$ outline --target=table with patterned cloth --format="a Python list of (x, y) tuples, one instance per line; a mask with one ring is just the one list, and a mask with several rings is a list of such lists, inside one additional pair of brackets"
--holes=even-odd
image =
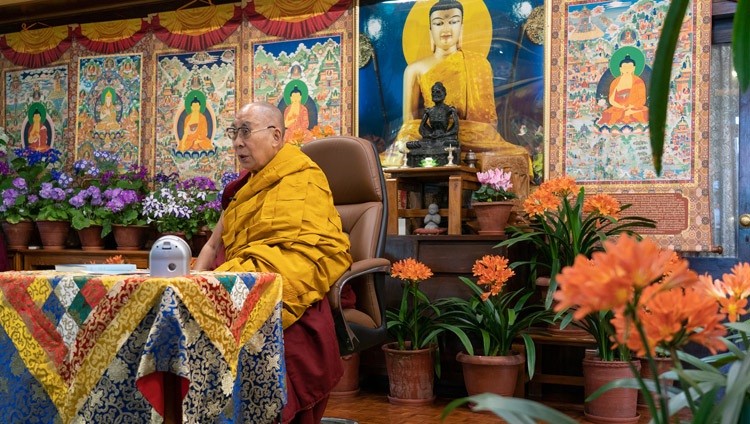
[[(273, 422), (286, 402), (285, 371), (281, 317), (281, 276), (268, 273), (197, 273), (177, 278), (161, 278), (138, 275), (107, 276), (45, 271), (0, 272), (0, 421), (7, 423), (135, 423), (162, 422), (168, 417), (170, 396), (177, 400), (178, 417), (184, 422), (207, 423), (254, 423)], [(178, 382), (165, 388), (166, 381)]]

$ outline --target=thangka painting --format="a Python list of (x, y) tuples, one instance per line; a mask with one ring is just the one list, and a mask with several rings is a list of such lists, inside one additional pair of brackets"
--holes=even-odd
[(315, 138), (341, 134), (342, 116), (341, 117), (342, 104), (341, 35), (330, 35), (328, 36), (287, 41), (254, 43), (252, 66), (253, 100), (270, 102), (278, 107), (284, 115), (285, 129), (284, 142), (296, 145), (301, 145)]
[(40, 151), (44, 151), (54, 148), (65, 154), (65, 150), (63, 133), (68, 124), (68, 69), (67, 65), (16, 71), (6, 71), (5, 76), (5, 130), (16, 142), (16, 147), (24, 147)]
[(191, 53), (173, 53), (157, 55), (155, 163), (160, 164), (160, 171), (166, 174), (177, 172), (184, 178), (206, 176), (216, 182), (220, 181), (222, 173), (234, 171), (234, 157), (231, 151), (231, 140), (225, 136), (225, 129), (232, 124), (236, 108), (236, 50), (232, 48)]
[(652, 164), (648, 116), (652, 67), (660, 33), (670, 1), (638, 0), (596, 1), (553, 1), (551, 5), (550, 77), (549, 100), (550, 122), (549, 141), (550, 145), (549, 166), (551, 176), (569, 175), (585, 186), (587, 193), (606, 192), (633, 206), (627, 213), (657, 219), (657, 229), (641, 231), (656, 235), (664, 245), (682, 250), (705, 250), (711, 246), (708, 170), (702, 163), (708, 159), (708, 118), (710, 31), (710, 4), (695, 1), (688, 7), (674, 57), (662, 174), (657, 176)]
[(76, 160), (93, 158), (93, 152), (99, 150), (115, 153), (120, 157), (122, 169), (139, 163), (141, 144), (141, 135), (142, 57), (139, 53), (129, 55), (112, 55), (80, 58), (78, 73), (78, 95), (76, 141)]
[(446, 87), (445, 103), (456, 107), (459, 117), (459, 140), (462, 152), (528, 153), (534, 161), (534, 179), (539, 183), (543, 174), (544, 15), (543, 0), (444, 0), (385, 2), (373, 0), (362, 0), (360, 4), (358, 135), (374, 142), (381, 153), (383, 166), (401, 166), (405, 142), (421, 138), (417, 130), (425, 108), (432, 100), (431, 85), (438, 81)]

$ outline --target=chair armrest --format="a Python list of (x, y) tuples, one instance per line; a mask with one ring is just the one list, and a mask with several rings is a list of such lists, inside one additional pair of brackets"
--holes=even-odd
[(352, 279), (365, 274), (380, 272), (389, 273), (391, 264), (390, 260), (383, 258), (370, 258), (354, 262), (348, 270), (343, 273), (331, 287), (329, 291), (328, 298), (329, 304), (333, 311), (341, 311), (340, 297), (341, 291), (344, 285)]

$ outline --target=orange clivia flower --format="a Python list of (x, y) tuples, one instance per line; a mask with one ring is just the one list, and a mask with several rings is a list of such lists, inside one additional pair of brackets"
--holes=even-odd
[(576, 196), (580, 189), (576, 183), (574, 178), (570, 176), (564, 176), (546, 181), (540, 185), (540, 190), (548, 191), (556, 196), (565, 197), (572, 195)]
[(583, 207), (583, 212), (588, 213), (597, 212), (603, 215), (617, 218), (621, 210), (620, 203), (613, 197), (604, 193), (599, 193), (585, 200)]
[(665, 290), (676, 286), (687, 287), (697, 282), (697, 275), (687, 267), (687, 261), (682, 259), (672, 263), (673, 256), (671, 251), (661, 249), (650, 239), (637, 240), (634, 236), (623, 235), (615, 241), (608, 241), (604, 243), (605, 252), (594, 252), (590, 261), (580, 254), (576, 259), (573, 266), (564, 268), (557, 278), (560, 290), (554, 294), (559, 303), (555, 309), (559, 311), (572, 306), (578, 306), (574, 318), (581, 319), (591, 312), (616, 309), (623, 306), (632, 299), (634, 291), (643, 289), (652, 283), (662, 281)]
[(524, 202), (524, 209), (527, 214), (531, 216), (536, 215), (543, 215), (546, 211), (557, 210), (561, 203), (560, 198), (556, 196), (550, 191), (539, 188), (530, 195)]
[(482, 300), (485, 300), (491, 296), (500, 295), (504, 284), (516, 273), (508, 267), (508, 260), (504, 257), (496, 255), (486, 255), (481, 259), (476, 261), (472, 269), (474, 276), (479, 277), (477, 285), (489, 285), (489, 291), (482, 294)]
[(750, 264), (746, 263), (742, 263), (734, 266), (731, 274), (723, 274), (723, 280), (717, 280), (713, 281), (710, 276), (706, 275), (701, 277), (701, 285), (709, 296), (718, 301), (721, 306), (721, 312), (727, 314), (728, 318), (730, 322), (736, 322), (739, 317), (747, 313), (748, 297), (750, 294)]
[(720, 338), (726, 334), (726, 329), (721, 322), (725, 316), (719, 312), (717, 303), (697, 286), (682, 288), (668, 288), (662, 283), (657, 283), (643, 289), (638, 306), (636, 305), (636, 320), (642, 326), (647, 343), (645, 346), (635, 327), (635, 323), (624, 314), (624, 307), (617, 310), (612, 323), (616, 331), (615, 337), (618, 344), (624, 345), (642, 357), (648, 351), (651, 355), (655, 355), (655, 347), (659, 346), (666, 349), (681, 347), (690, 340), (704, 345), (713, 353), (727, 349)]
[(422, 263), (412, 258), (407, 258), (393, 263), (391, 270), (391, 277), (398, 278), (405, 281), (408, 281), (415, 284), (429, 278), (433, 275), (431, 269)]

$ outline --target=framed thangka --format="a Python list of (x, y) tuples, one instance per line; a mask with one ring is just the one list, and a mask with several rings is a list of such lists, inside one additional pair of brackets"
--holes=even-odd
[(284, 114), (285, 128), (284, 142), (292, 144), (301, 145), (315, 138), (340, 134), (342, 122), (341, 112), (342, 108), (341, 35), (328, 36), (288, 41), (254, 43), (252, 65), (253, 101), (266, 101), (276, 105)]
[(93, 151), (100, 150), (116, 153), (121, 161), (120, 165), (123, 169), (140, 162), (141, 136), (142, 57), (139, 53), (128, 55), (112, 55), (80, 58), (78, 65), (78, 94), (76, 140), (76, 160), (93, 158)]
[(63, 144), (64, 140), (63, 133), (68, 124), (68, 69), (67, 65), (5, 72), (5, 130), (17, 142), (16, 147), (25, 147), (39, 151), (45, 151), (53, 148), (59, 150), (64, 156), (67, 150)]
[(206, 176), (216, 182), (220, 181), (222, 173), (234, 171), (234, 158), (231, 152), (231, 140), (224, 136), (224, 130), (232, 124), (236, 108), (236, 52), (234, 48), (190, 53), (157, 54), (156, 93), (155, 163), (161, 164), (161, 172), (166, 174), (177, 172), (184, 177)]
[(668, 110), (662, 175), (656, 175), (652, 164), (648, 115), (650, 77), (660, 31), (669, 5), (668, 1), (638, 0), (598, 1), (551, 1), (550, 38), (549, 135), (549, 167), (551, 176), (568, 175), (584, 186), (588, 195), (604, 191), (633, 206), (626, 213), (655, 219), (658, 227), (639, 231), (654, 236), (666, 247), (687, 251), (709, 250), (711, 246), (708, 169), (708, 118), (710, 39), (710, 2), (691, 2), (683, 22), (674, 59)]
[(442, 0), (386, 2), (374, 0), (361, 0), (359, 10), (360, 50), (358, 94), (358, 135), (374, 142), (381, 153), (381, 161), (384, 166), (401, 166), (405, 142), (421, 138), (417, 130), (426, 105), (431, 106), (431, 85), (438, 80), (446, 87), (445, 103), (456, 107), (460, 121), (459, 136), (462, 152), (528, 153), (534, 161), (534, 180), (539, 183), (543, 175), (544, 57), (543, 43), (544, 25), (543, 0)]

